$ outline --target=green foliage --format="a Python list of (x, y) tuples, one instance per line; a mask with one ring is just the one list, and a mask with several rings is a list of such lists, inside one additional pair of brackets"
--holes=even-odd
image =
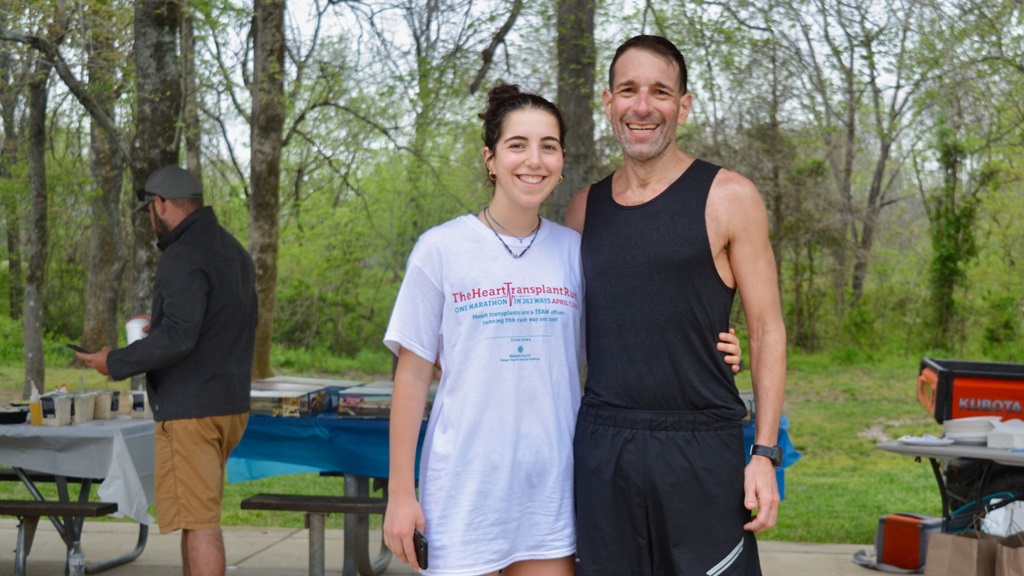
[(1020, 362), (1024, 348), (1024, 250), (1024, 205), (1020, 200), (1024, 191), (1018, 172), (1015, 177), (1011, 167), (1002, 170), (1002, 181), (992, 182), (988, 191), (982, 198), (979, 206), (978, 243), (978, 256), (967, 270), (967, 284), (973, 288), (963, 296), (977, 311), (969, 326), (981, 334), (981, 347), (995, 359)]
[(1020, 327), (1022, 318), (1020, 300), (1020, 295), (1004, 294), (991, 295), (986, 298), (987, 304), (984, 317), (983, 338), (986, 345), (1003, 345), (1016, 341), (1020, 335)]
[(870, 350), (868, 343), (872, 340), (875, 334), (875, 319), (867, 297), (862, 297), (861, 299), (849, 307), (845, 318), (844, 331), (842, 341), (851, 344), (859, 349)]
[[(284, 207), (285, 222), (282, 227), (275, 342), (289, 348), (309, 347), (351, 357), (365, 349), (378, 350), (409, 255), (419, 235), (429, 228), (476, 208), (485, 198), (480, 178), (479, 144), (470, 143), (470, 131), (457, 131), (438, 145), (453, 152), (451, 166), (432, 166), (423, 159), (403, 154), (389, 155), (368, 166), (343, 189), (295, 199)], [(322, 184), (315, 180), (306, 184), (313, 189)]]
[(0, 316), (0, 363), (5, 364), (19, 364), (24, 362), (23, 347), (23, 328), (21, 320), (14, 320), (7, 316)]
[(832, 359), (838, 366), (848, 367), (864, 362), (865, 358), (871, 356), (870, 351), (858, 346), (846, 344), (838, 346), (831, 349), (828, 353), (828, 357)]
[(381, 344), (376, 349), (364, 348), (351, 357), (337, 357), (326, 351), (303, 348), (286, 348), (277, 346), (272, 350), (271, 359), (272, 365), (288, 373), (307, 373), (341, 375), (354, 373), (371, 374), (391, 374), (393, 354)]
[(977, 253), (974, 230), (977, 211), (977, 199), (964, 186), (960, 180), (966, 176), (961, 173), (968, 158), (968, 148), (957, 132), (942, 119), (936, 131), (936, 147), (939, 163), (943, 171), (943, 182), (928, 200), (932, 247), (932, 260), (929, 267), (930, 307), (929, 314), (931, 333), (934, 345), (951, 347), (958, 339), (954, 329), (957, 318), (957, 304), (954, 298), (955, 291), (964, 285), (966, 275), (965, 266)]
[[(0, 366), (9, 366), (20, 365), (24, 364), (23, 345), (23, 328), (22, 319), (14, 320), (7, 316), (0, 316)], [(54, 367), (68, 366), (74, 355), (66, 345), (69, 340), (77, 341), (77, 338), (71, 339), (61, 333), (48, 331), (44, 334), (43, 351), (46, 365)]]

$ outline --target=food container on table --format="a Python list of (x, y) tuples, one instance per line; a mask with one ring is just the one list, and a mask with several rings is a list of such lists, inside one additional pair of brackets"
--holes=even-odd
[(79, 424), (93, 420), (94, 416), (95, 398), (95, 394), (90, 392), (84, 392), (72, 394), (72, 402), (71, 419), (73, 424)]
[(148, 399), (148, 393), (144, 390), (136, 390), (131, 392), (132, 398), (132, 402), (130, 412), (131, 417), (137, 419), (152, 419), (153, 416)]
[(329, 386), (325, 386), (319, 381), (315, 382), (311, 379), (295, 379), (291, 382), (276, 377), (275, 379), (253, 381), (251, 385), (251, 414), (282, 417), (304, 417), (313, 416), (333, 408), (334, 400)]
[(70, 394), (60, 393), (41, 395), (41, 399), (43, 417), (42, 424), (50, 426), (62, 426), (71, 424), (72, 398)]
[(118, 399), (120, 391), (106, 390), (94, 391), (94, 409), (93, 418), (97, 420), (109, 419), (117, 417), (119, 404)]
[(111, 390), (112, 397), (110, 404), (110, 418), (117, 418), (121, 411), (121, 390)]
[(370, 391), (363, 391), (358, 389), (346, 390), (339, 394), (337, 411), (339, 416), (346, 417), (381, 418), (390, 418), (391, 398), (391, 393), (386, 393)]
[(1012, 419), (996, 423), (992, 430), (987, 433), (987, 443), (988, 447), (1005, 449), (1016, 448), (1024, 448), (1024, 420), (1018, 419)]
[[(376, 381), (364, 385), (336, 391), (337, 412), (340, 417), (383, 418), (389, 418), (391, 406), (393, 387), (393, 383), (385, 381)], [(429, 412), (433, 397), (433, 391), (428, 396), (425, 414)]]
[(27, 414), (27, 410), (24, 410), (18, 407), (8, 407), (6, 408), (0, 408), (0, 424), (20, 424), (26, 422)]

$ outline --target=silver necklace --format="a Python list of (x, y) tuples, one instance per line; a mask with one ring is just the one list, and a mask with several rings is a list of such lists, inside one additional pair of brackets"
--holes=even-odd
[(535, 234), (540, 226), (540, 218), (538, 215), (538, 222), (537, 227), (526, 235), (520, 237), (503, 226), (489, 211), (489, 206), (485, 208), (485, 215), (489, 220), (495, 224), (509, 235), (517, 239), (522, 244), (526, 238), (533, 234)]
[(541, 219), (539, 215), (537, 225), (531, 233), (521, 238), (511, 235), (523, 242), (527, 236), (533, 235), (530, 241), (523, 251), (518, 254), (512, 251), (510, 247), (504, 241), (496, 230), (492, 222), (499, 227), (508, 232), (489, 212), (489, 207), (484, 210), (485, 219), (488, 221), (489, 226), (496, 237), (506, 249), (509, 254), (515, 259), (522, 257), (532, 246), (538, 235), (541, 224)]

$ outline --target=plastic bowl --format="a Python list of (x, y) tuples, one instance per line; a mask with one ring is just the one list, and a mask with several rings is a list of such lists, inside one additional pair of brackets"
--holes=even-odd
[(27, 411), (16, 408), (11, 409), (0, 409), (0, 424), (16, 424), (25, 423), (27, 416)]

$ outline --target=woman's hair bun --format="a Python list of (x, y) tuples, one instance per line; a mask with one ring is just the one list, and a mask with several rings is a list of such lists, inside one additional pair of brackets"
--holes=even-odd
[(522, 94), (518, 85), (501, 83), (496, 85), (489, 90), (488, 95), (488, 104), (487, 109), (478, 116), (485, 121), (492, 117), (495, 112), (500, 108), (502, 104), (510, 99)]
[(498, 84), (491, 88), (488, 94), (488, 100), (490, 105), (492, 106), (501, 101), (517, 95), (521, 93), (518, 85), (512, 84)]

